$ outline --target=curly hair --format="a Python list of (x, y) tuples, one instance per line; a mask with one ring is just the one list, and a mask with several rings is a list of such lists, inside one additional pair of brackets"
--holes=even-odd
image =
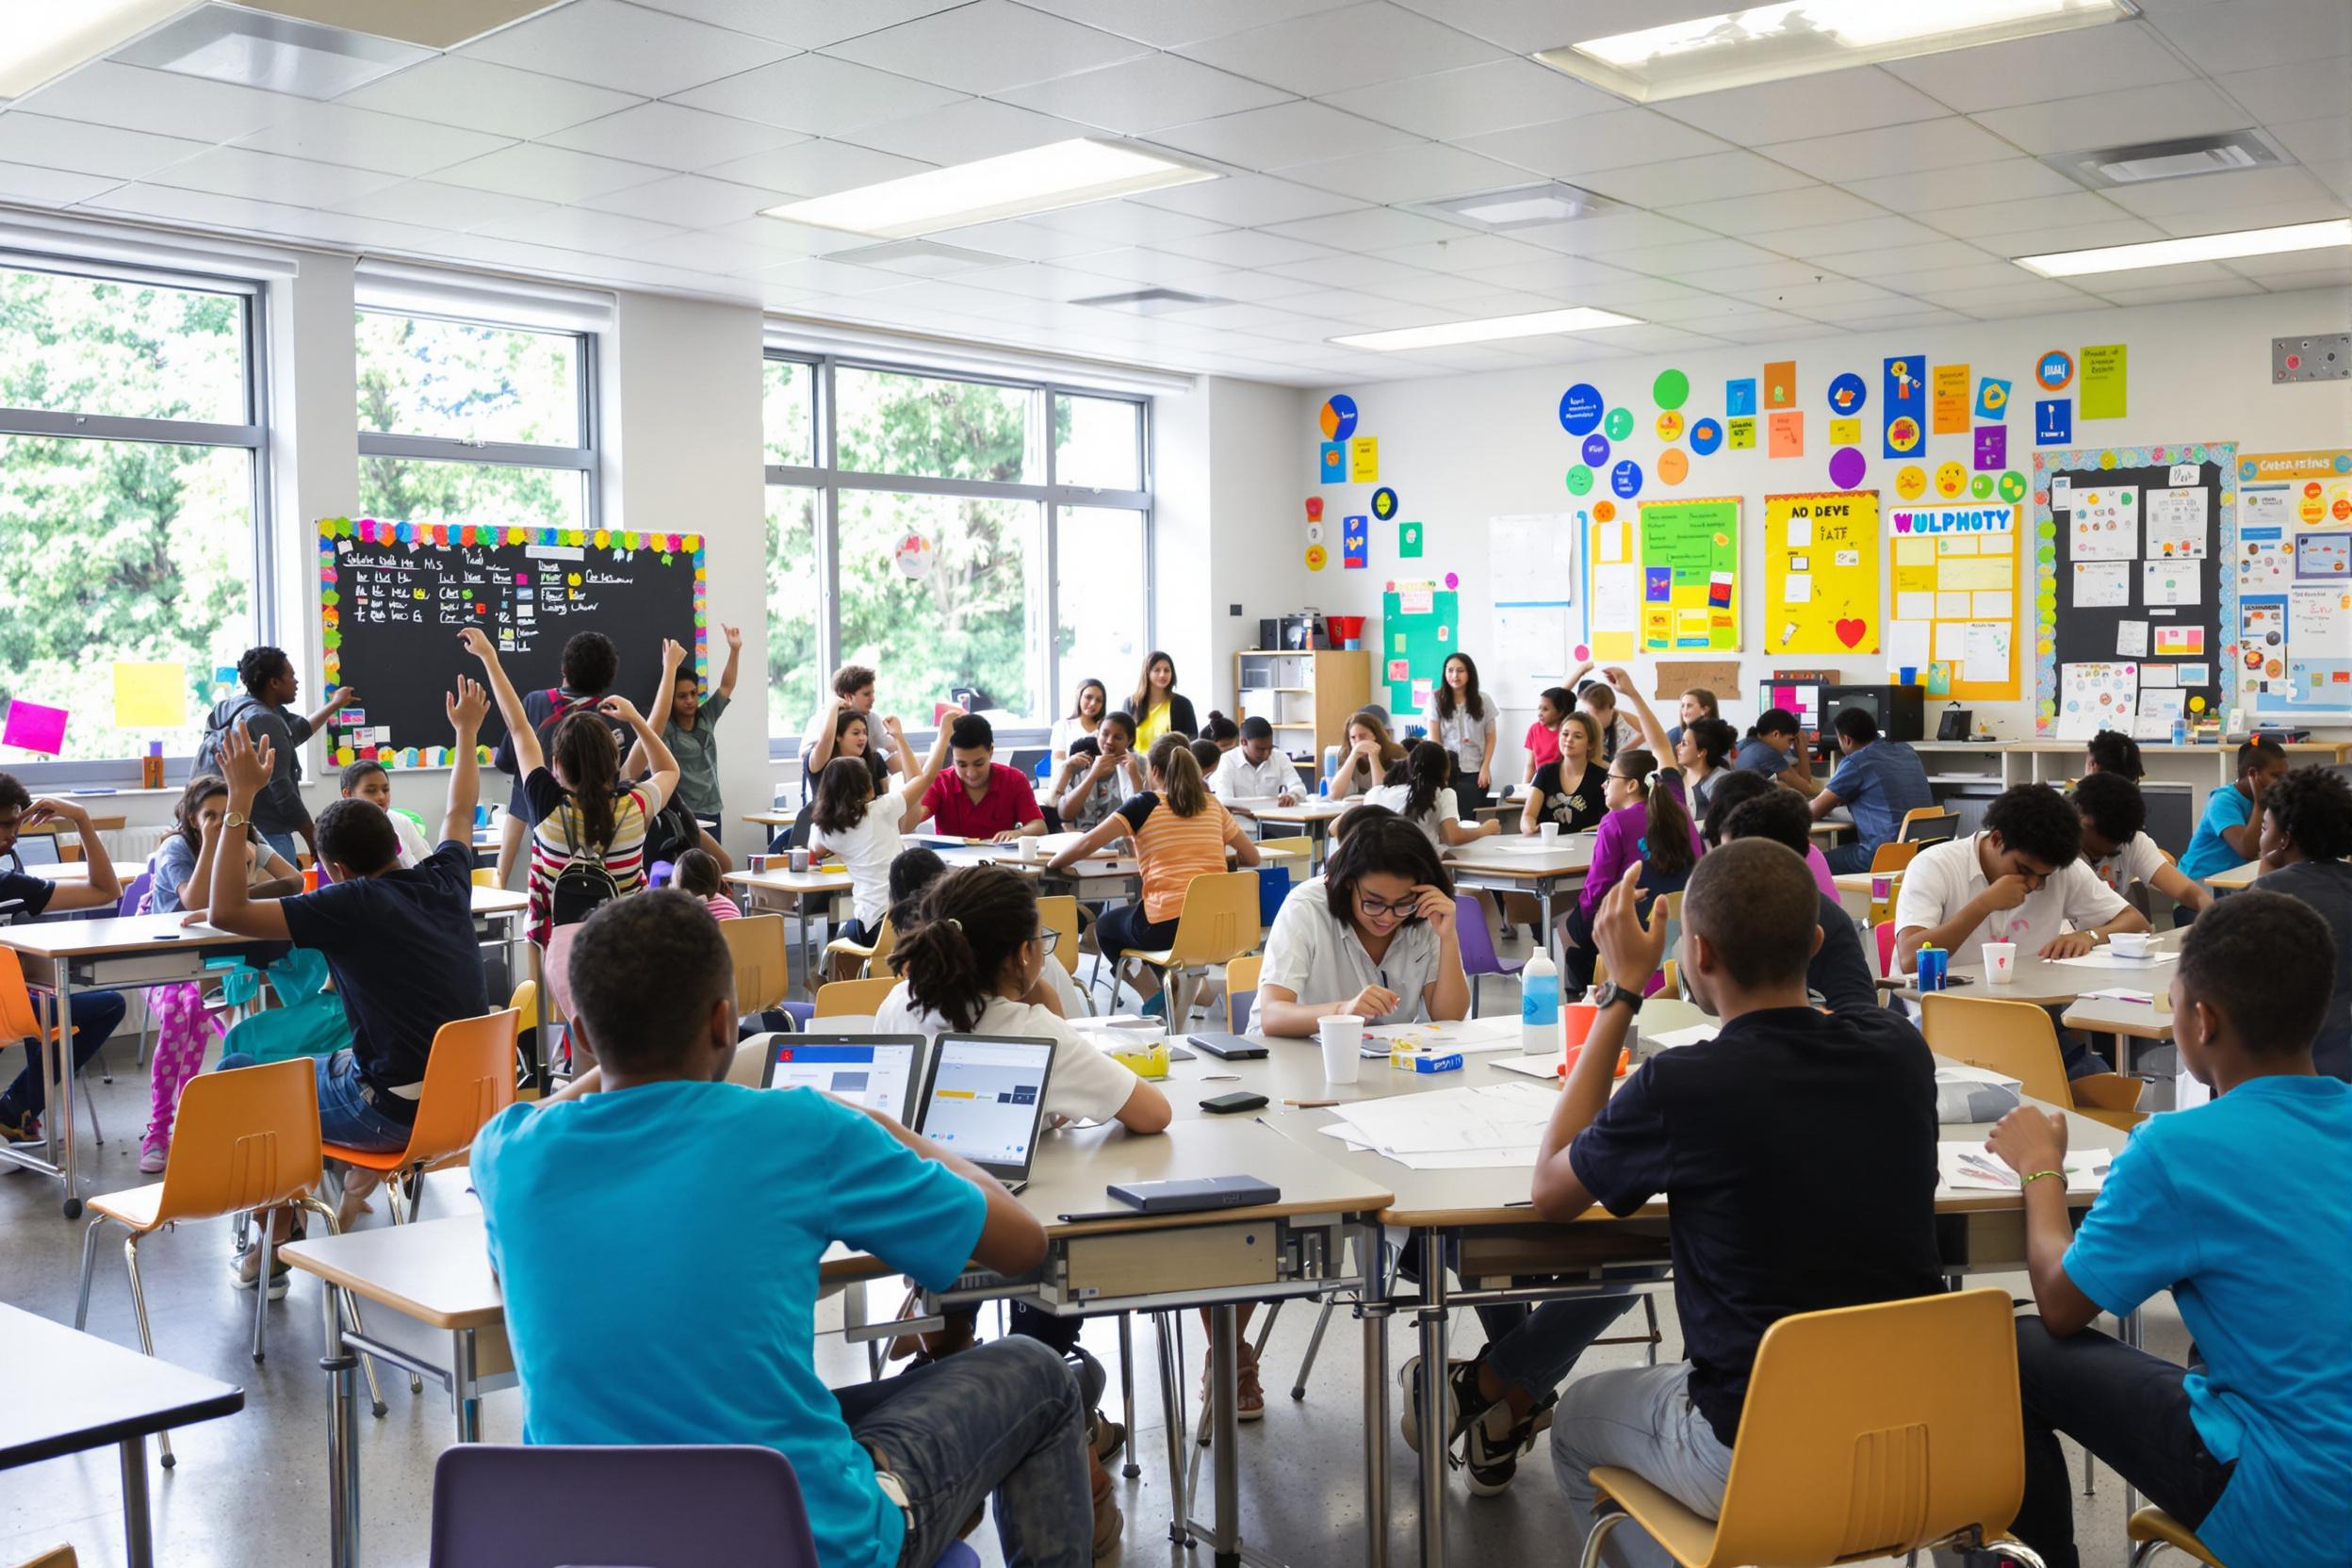
[(2314, 766), (2295, 770), (2269, 787), (2263, 798), (2264, 811), (2304, 858), (2316, 861), (2338, 860), (2352, 857), (2352, 785), (2330, 769)]
[(1997, 797), (1985, 810), (1984, 828), (2000, 834), (2006, 848), (2034, 857), (2056, 872), (2076, 859), (2080, 856), (2082, 820), (2073, 804), (2048, 784), (2034, 783), (2016, 785)]

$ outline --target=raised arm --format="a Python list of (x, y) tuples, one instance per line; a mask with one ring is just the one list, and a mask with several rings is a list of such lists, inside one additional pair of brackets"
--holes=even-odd
[[(204, 920), (219, 929), (248, 937), (286, 939), (289, 934), (281, 903), (274, 900), (256, 901), (250, 898), (243, 855), (215, 852), (211, 872), (210, 893)], [(229, 788), (222, 834), (242, 833), (253, 801), (271, 776), (276, 758), (267, 737), (256, 745), (241, 727), (233, 726), (222, 733), (220, 752), (221, 771)]]
[(347, 686), (338, 688), (333, 696), (319, 709), (307, 716), (305, 721), (310, 730), (314, 732), (323, 728), (335, 713), (358, 701), (358, 695), (354, 690)]
[(840, 714), (850, 706), (846, 698), (836, 695), (822, 712), (812, 745), (807, 773), (812, 777), (823, 772), (833, 757)]
[(452, 762), (438, 842), (454, 841), (470, 845), (479, 791), (477, 736), (489, 702), (482, 685), (469, 678), (459, 677), (454, 693), (445, 697), (445, 710), (453, 732)]
[(627, 698), (610, 694), (597, 703), (597, 711), (629, 725), (637, 739), (630, 756), (643, 756), (651, 774), (645, 782), (655, 797), (647, 803), (648, 812), (658, 811), (676, 791), (680, 772), (677, 760), (649, 722)]
[(74, 802), (53, 797), (38, 798), (24, 814), (23, 826), (29, 828), (53, 819), (74, 825), (89, 871), (88, 883), (57, 882), (45, 907), (51, 913), (119, 904), (122, 889), (109, 856), (87, 808)]
[(486, 681), (508, 731), (508, 743), (516, 760), (516, 776), (525, 777), (546, 763), (536, 732), (530, 723), (522, 700), (504, 671), (492, 642), (480, 628), (468, 626), (460, 631), (461, 645), (482, 663)]
[[(936, 732), (934, 742), (921, 768), (910, 773), (905, 782), (896, 787), (895, 792), (901, 803), (900, 832), (911, 831), (922, 820), (923, 801), (949, 755), (953, 722), (963, 714), (961, 710), (951, 706), (942, 716)], [(903, 732), (893, 724), (893, 729), (903, 743)]]
[(738, 680), (742, 642), (741, 628), (722, 624), (721, 628), (728, 651), (717, 690), (717, 694), (730, 699)]
[(2261, 855), (2261, 833), (2264, 811), (2267, 776), (2260, 771), (2253, 771), (2240, 781), (2250, 796), (2247, 819), (2243, 825), (2219, 829), (2219, 837), (2236, 854), (2244, 859), (2257, 859)]
[(1437, 935), (1440, 942), (1434, 977), (1423, 989), (1423, 1000), (1429, 1018), (1436, 1021), (1453, 1021), (1468, 1017), (1471, 1004), (1470, 987), (1460, 954), (1458, 926), (1459, 907), (1454, 899), (1432, 885), (1420, 884), (1412, 890), (1418, 902), (1418, 912)]
[(644, 710), (647, 713), (666, 716), (674, 700), (676, 679), (687, 658), (685, 647), (675, 639), (665, 639), (662, 646), (658, 688), (651, 700)]
[(1672, 765), (1674, 753), (1664, 727), (1640, 693), (1627, 672), (1621, 667), (1611, 666), (1604, 672), (1611, 687), (1634, 708), (1646, 744), (1662, 767)]

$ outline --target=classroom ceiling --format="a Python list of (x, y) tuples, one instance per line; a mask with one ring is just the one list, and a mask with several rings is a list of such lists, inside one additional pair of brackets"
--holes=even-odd
[[(0, 201), (613, 286), (741, 299), (794, 316), (1297, 384), (1446, 373), (2347, 284), (2352, 253), (2340, 250), (2050, 282), (2013, 265), (2011, 255), (2336, 218), (2352, 211), (2352, 4), (2344, 0), (2141, 0), (2139, 20), (1635, 107), (1527, 58), (1537, 48), (1723, 10), (1723, 0), (570, 0), (325, 101), (101, 59), (0, 110)], [(758, 216), (777, 203), (1074, 137), (1108, 135), (1166, 147), (1226, 178), (929, 237), (968, 255), (838, 259), (872, 240)], [(2094, 192), (2039, 160), (2066, 151), (2247, 126), (2266, 130), (2292, 163)], [(1336, 335), (1566, 307), (1600, 305), (1645, 323), (1601, 333), (1380, 354), (1330, 344)], [(1545, 180), (1569, 182), (1616, 205), (1594, 218), (1496, 235), (1440, 220), (1427, 203)], [(1150, 316), (1070, 302), (1155, 286), (1223, 302)], [(255, 8), (318, 14), (317, 0)]]

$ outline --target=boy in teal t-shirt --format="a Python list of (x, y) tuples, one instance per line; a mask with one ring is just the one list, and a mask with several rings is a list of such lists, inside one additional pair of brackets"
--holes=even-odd
[(2257, 737), (2237, 748), (2237, 782), (2215, 789), (2210, 795), (2187, 850), (2180, 858), (2180, 873), (2194, 882), (2252, 861), (2259, 852), (2263, 797), (2268, 787), (2286, 774), (2289, 760), (2278, 743)]
[(524, 1396), (526, 1442), (563, 1445), (761, 1444), (792, 1461), (822, 1562), (829, 1568), (929, 1568), (991, 1495), (1005, 1561), (1088, 1568), (1093, 1527), (1080, 1391), (1060, 1356), (1037, 1340), (1009, 1337), (883, 1382), (831, 1392), (811, 1359), (821, 1256), (837, 1239), (934, 1289), (947, 1287), (972, 1261), (1004, 1274), (1031, 1269), (1044, 1255), (1044, 1231), (990, 1176), (895, 1123), (808, 1088), (757, 1089), (720, 1082), (737, 1045), (731, 957), (714, 920), (689, 895), (663, 890), (608, 904), (580, 927), (569, 958), (576, 1030), (593, 1044), (600, 1070), (546, 1102), (512, 1106), (482, 1128), (470, 1157)]
[[(2328, 1004), (2335, 949), (2324, 921), (2300, 900), (2256, 888), (2218, 901), (2190, 929), (2171, 988), (2181, 1065), (2216, 1096), (2210, 1104), (2151, 1118), (2120, 1153), (2078, 1234), (2070, 1230), (2064, 1191), (2065, 1117), (2024, 1106), (1996, 1125), (1988, 1146), (2024, 1178), (2029, 1267), (2040, 1315), (2017, 1322), (2019, 1377), (2025, 1420), (2026, 1490), (2013, 1532), (2054, 1568), (2076, 1568), (2071, 1487), (2057, 1433), (2069, 1434), (2236, 1568), (2310, 1568), (2344, 1563), (2352, 1537), (2352, 1189), (2344, 1182), (2343, 1152), (2352, 1145), (2352, 1085), (2315, 1072), (2310, 1048)], [(2123, 1316), (2168, 1288), (2203, 1364), (2184, 1368), (2086, 1329), (2100, 1311)]]

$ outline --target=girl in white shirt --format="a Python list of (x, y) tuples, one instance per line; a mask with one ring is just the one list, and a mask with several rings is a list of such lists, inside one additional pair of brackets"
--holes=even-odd
[(1441, 682), (1421, 718), (1429, 737), (1449, 754), (1453, 763), (1450, 782), (1472, 809), (1488, 805), (1497, 726), (1494, 704), (1480, 693), (1477, 667), (1467, 654), (1457, 652), (1448, 657), (1443, 668)]
[(1051, 764), (1058, 772), (1076, 740), (1094, 735), (1107, 709), (1106, 688), (1098, 678), (1086, 678), (1078, 686), (1072, 711), (1053, 726), (1049, 740)]
[(1327, 859), (1322, 876), (1295, 889), (1279, 912), (1268, 938), (1250, 1024), (1251, 1033), (1311, 1037), (1324, 1016), (1349, 1012), (1376, 1023), (1461, 1020), (1468, 1015), (1471, 995), (1458, 946), (1454, 885), (1425, 835), (1400, 817), (1375, 817), (1354, 825)]
[(843, 925), (841, 935), (859, 945), (871, 944), (890, 906), (890, 870), (902, 846), (902, 835), (923, 820), (922, 799), (946, 758), (953, 720), (961, 714), (951, 707), (922, 769), (894, 789), (876, 794), (872, 773), (862, 757), (835, 757), (819, 776), (811, 815), (810, 849), (840, 857), (852, 878), (854, 918)]
[(1367, 792), (1366, 803), (1384, 806), (1417, 827), (1438, 848), (1456, 846), (1500, 832), (1500, 822), (1493, 820), (1473, 825), (1460, 821), (1456, 790), (1445, 784), (1453, 763), (1446, 752), (1431, 741), (1416, 742), (1408, 755), (1408, 783), (1380, 786)]
[(1376, 714), (1362, 710), (1350, 718), (1346, 733), (1349, 749), (1341, 756), (1330, 788), (1331, 798), (1338, 799), (1361, 795), (1380, 785), (1390, 767), (1404, 759), (1405, 751)]

